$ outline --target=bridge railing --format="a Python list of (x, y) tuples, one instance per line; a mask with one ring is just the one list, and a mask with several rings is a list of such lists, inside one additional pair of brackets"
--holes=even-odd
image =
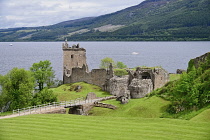
[[(79, 105), (83, 104), (90, 103), (97, 101), (97, 99), (89, 99), (87, 100), (83, 97), (81, 97), (74, 100), (66, 101), (59, 102), (55, 102), (44, 104), (28, 107), (14, 110), (13, 109), (13, 114), (25, 115), (28, 114), (37, 114), (42, 112), (43, 111), (49, 110), (59, 107), (65, 107), (75, 105)], [(106, 98), (105, 96), (104, 98)]]

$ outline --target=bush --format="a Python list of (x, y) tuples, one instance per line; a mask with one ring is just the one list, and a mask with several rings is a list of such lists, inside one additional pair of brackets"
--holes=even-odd
[(119, 60), (116, 64), (116, 67), (120, 69), (122, 69), (127, 68), (127, 64), (126, 66), (123, 62), (119, 62)]
[(34, 98), (33, 99), (33, 105), (37, 105), (44, 104), (48, 103), (57, 102), (57, 96), (53, 94), (53, 91), (46, 88), (43, 89), (43, 90), (35, 94)]
[(128, 75), (128, 72), (124, 69), (114, 69), (114, 73), (117, 77), (118, 76)]
[(107, 69), (109, 69), (110, 63), (114, 64), (114, 60), (111, 58), (107, 57), (103, 59), (102, 59), (100, 64), (100, 68)]

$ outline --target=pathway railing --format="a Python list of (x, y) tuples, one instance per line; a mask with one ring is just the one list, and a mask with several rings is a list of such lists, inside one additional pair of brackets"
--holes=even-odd
[(99, 101), (115, 98), (114, 96), (107, 96), (109, 97), (105, 97), (94, 99), (87, 99), (87, 101), (84, 97), (78, 98), (74, 100), (58, 102), (54, 102), (40, 105), (33, 106), (25, 108), (13, 110), (13, 114), (25, 115), (30, 114), (34, 114), (43, 113), (45, 111), (49, 111), (56, 108), (63, 107), (72, 106), (81, 105), (89, 103), (93, 103), (97, 101)]
[[(22, 115), (31, 114), (35, 114), (43, 112), (48, 110), (49, 112), (49, 110), (61, 107), (64, 107), (74, 105), (80, 105), (83, 101), (84, 103), (84, 97), (80, 97), (82, 98), (78, 98), (74, 100), (66, 101), (59, 102), (55, 102), (39, 105), (29, 107), (20, 109), (13, 110), (13, 114), (17, 114), (21, 115), (22, 113)], [(93, 102), (90, 100), (86, 101), (89, 102)]]

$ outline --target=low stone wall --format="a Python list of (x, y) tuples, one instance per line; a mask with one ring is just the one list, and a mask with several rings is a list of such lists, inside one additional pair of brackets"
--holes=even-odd
[(86, 71), (86, 67), (85, 65), (81, 68), (72, 68), (72, 72), (70, 77), (66, 77), (68, 76), (64, 75), (65, 78), (63, 79), (70, 79), (65, 81), (68, 81), (70, 83), (82, 82), (86, 82), (90, 84), (96, 85), (102, 88), (105, 84), (106, 80), (112, 77), (113, 75), (113, 73), (111, 73), (108, 71), (104, 69), (94, 69), (90, 72), (88, 72)]
[(48, 111), (40, 112), (40, 114), (66, 114), (66, 108), (62, 108), (64, 107), (60, 108), (52, 109)]
[(99, 102), (94, 102), (94, 106), (97, 107), (101, 107), (105, 108), (114, 109), (114, 111), (117, 107), (113, 105)]

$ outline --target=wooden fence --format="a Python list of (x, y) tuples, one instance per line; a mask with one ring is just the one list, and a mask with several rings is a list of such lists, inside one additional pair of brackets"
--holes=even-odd
[(91, 99), (85, 100), (85, 98), (84, 97), (78, 98), (74, 100), (58, 102), (49, 103), (35, 106), (33, 106), (25, 108), (13, 110), (13, 114), (25, 115), (32, 114), (36, 114), (44, 112), (49, 111), (56, 108), (63, 108), (68, 106), (72, 106), (81, 105), (88, 103), (92, 103), (100, 101), (112, 99), (117, 97), (113, 96), (107, 96), (109, 97), (104, 97), (95, 99)]

